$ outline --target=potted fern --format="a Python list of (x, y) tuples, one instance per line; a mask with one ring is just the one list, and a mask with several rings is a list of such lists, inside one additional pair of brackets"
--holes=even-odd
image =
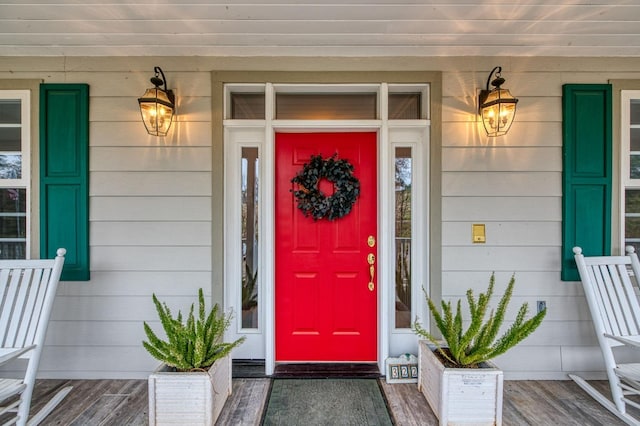
[[(464, 321), (459, 299), (454, 313), (450, 302), (441, 301), (442, 312), (438, 311), (433, 301), (425, 294), (432, 317), (442, 336), (442, 341), (428, 331), (416, 320), (413, 325), (414, 332), (424, 339), (419, 342), (419, 388), (442, 425), (453, 424), (500, 425), (502, 421), (503, 374), (490, 360), (514, 347), (532, 333), (541, 323), (546, 313), (544, 309), (527, 320), (528, 306), (525, 302), (520, 308), (513, 323), (500, 334), (501, 328), (515, 283), (515, 276), (512, 276), (496, 310), (491, 310), (487, 319), (489, 301), (493, 294), (495, 275), (492, 273), (487, 291), (475, 298), (472, 290), (466, 291), (470, 317)], [(468, 320), (466, 330), (463, 324)]]
[(142, 344), (152, 356), (162, 362), (161, 366), (149, 376), (149, 425), (174, 423), (185, 424), (213, 425), (218, 417), (227, 398), (231, 393), (231, 350), (242, 343), (244, 338), (228, 343), (223, 342), (224, 333), (231, 323), (231, 314), (225, 315), (216, 303), (208, 315), (206, 312), (203, 292), (201, 288), (198, 295), (199, 303), (198, 315), (194, 315), (193, 303), (185, 323), (180, 311), (173, 317), (166, 303), (161, 303), (154, 294), (153, 300), (167, 340), (160, 339), (145, 321), (144, 330), (148, 340)]

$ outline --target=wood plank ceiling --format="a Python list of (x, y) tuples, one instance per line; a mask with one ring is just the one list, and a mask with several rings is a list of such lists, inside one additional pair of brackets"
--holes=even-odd
[(252, 0), (248, 2), (228, 0), (111, 0), (107, 3), (96, 0), (0, 0), (0, 56), (100, 56), (159, 55), (184, 56), (203, 55), (256, 56), (466, 56), (640, 56), (640, 0), (299, 0)]

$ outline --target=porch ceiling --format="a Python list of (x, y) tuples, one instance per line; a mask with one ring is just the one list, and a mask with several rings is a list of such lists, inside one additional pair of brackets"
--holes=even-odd
[(0, 5), (0, 56), (210, 56), (214, 55), (231, 56), (487, 56), (640, 56), (640, 2), (633, 0), (460, 0), (255, 0), (249, 2), (226, 0), (112, 0), (107, 4), (98, 0), (3, 0)]

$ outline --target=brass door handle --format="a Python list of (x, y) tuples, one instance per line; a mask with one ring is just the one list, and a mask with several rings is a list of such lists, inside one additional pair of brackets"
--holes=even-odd
[(369, 253), (367, 257), (367, 259), (369, 266), (370, 279), (368, 284), (368, 288), (370, 291), (374, 291), (375, 287), (374, 281), (375, 275), (375, 256), (373, 253)]

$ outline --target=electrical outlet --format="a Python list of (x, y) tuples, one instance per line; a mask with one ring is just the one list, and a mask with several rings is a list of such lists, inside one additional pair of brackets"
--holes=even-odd
[(537, 301), (537, 312), (540, 312), (546, 309), (546, 301)]

